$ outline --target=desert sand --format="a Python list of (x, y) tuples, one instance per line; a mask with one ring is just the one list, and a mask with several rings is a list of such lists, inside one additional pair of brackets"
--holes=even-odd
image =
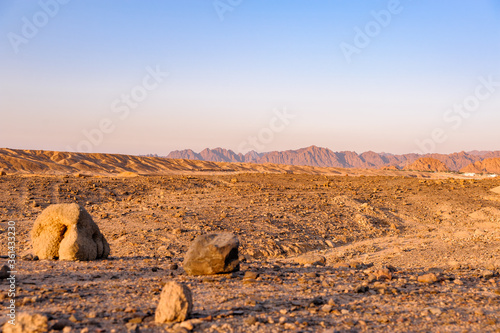
[[(53, 331), (90, 332), (161, 332), (165, 331), (248, 332), (472, 332), (500, 332), (500, 193), (491, 190), (500, 186), (499, 178), (467, 179), (459, 174), (380, 170), (343, 169), (221, 163), (194, 161), (171, 161), (176, 167), (166, 170), (159, 167), (149, 173), (128, 167), (118, 158), (112, 168), (94, 170), (87, 165), (78, 169), (74, 164), (28, 171), (11, 168), (0, 179), (0, 218), (3, 264), (6, 260), (6, 232), (9, 220), (16, 221), (19, 260), (17, 311), (45, 314)], [(86, 261), (33, 260), (29, 235), (35, 220), (44, 208), (56, 203), (78, 203), (88, 211), (110, 244), (111, 254), (106, 260)], [(191, 241), (198, 235), (220, 231), (232, 232), (239, 237), (241, 263), (239, 272), (208, 276), (188, 276), (182, 268), (182, 262)], [(154, 324), (154, 317), (162, 287), (168, 281), (183, 282), (191, 289), (194, 303), (192, 318), (182, 324)], [(1, 290), (2, 308), (10, 302), (6, 292)]]

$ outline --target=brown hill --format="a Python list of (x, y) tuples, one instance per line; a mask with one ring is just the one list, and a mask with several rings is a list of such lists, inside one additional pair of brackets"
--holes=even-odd
[(488, 152), (480, 151), (466, 152), (462, 152), (450, 154), (428, 154), (424, 155), (412, 154), (407, 154), (399, 155), (384, 153), (377, 153), (370, 151), (360, 154), (350, 151), (335, 152), (329, 149), (315, 146), (295, 150), (277, 151), (263, 153), (259, 153), (252, 151), (246, 154), (237, 154), (230, 150), (220, 148), (212, 149), (207, 148), (198, 154), (190, 150), (173, 151), (166, 158), (202, 160), (202, 161), (225, 162), (238, 162), (267, 163), (308, 166), (345, 168), (368, 168), (379, 169), (385, 166), (395, 166), (402, 168), (422, 157), (429, 157), (440, 161), (445, 164), (448, 169), (454, 171), (458, 171), (470, 164), (491, 157), (500, 157), (500, 151)]
[[(373, 175), (398, 176), (402, 174), (395, 170), (388, 170), (345, 168), (317, 167), (268, 163), (264, 164), (231, 162), (233, 163), (201, 161), (184, 159), (170, 159), (152, 156), (140, 156), (113, 154), (85, 153), (59, 152), (53, 151), (0, 149), (0, 177), (4, 174), (51, 175), (70, 175), (91, 176), (134, 177), (140, 175), (164, 175), (201, 173), (206, 174), (266, 173), (306, 174), (313, 175)], [(411, 172), (406, 174), (411, 177), (430, 177), (426, 173)], [(436, 174), (432, 176), (438, 178), (443, 175)]]
[[(345, 174), (347, 172), (342, 169), (270, 164), (213, 162), (184, 159), (167, 159), (162, 157), (123, 155), (118, 154), (78, 153), (35, 150), (20, 150), (4, 148), (0, 150), (0, 172), (10, 174), (76, 174), (128, 176), (133, 175), (157, 175), (200, 172), (205, 173), (287, 173), (329, 175)], [(360, 174), (363, 170), (351, 170), (349, 174)]]
[(437, 159), (428, 157), (423, 157), (425, 158), (420, 158), (414, 162), (405, 167), (404, 170), (409, 170), (429, 172), (449, 172), (450, 170), (444, 163)]
[(463, 168), (459, 171), (466, 173), (485, 173), (500, 174), (500, 158), (488, 158), (481, 161), (478, 161)]

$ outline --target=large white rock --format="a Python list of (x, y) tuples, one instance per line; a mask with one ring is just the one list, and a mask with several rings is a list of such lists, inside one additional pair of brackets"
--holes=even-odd
[(33, 250), (33, 254), (42, 259), (79, 260), (86, 261), (107, 258), (110, 252), (110, 248), (108, 243), (87, 211), (82, 207), (77, 204), (56, 204), (48, 207), (44, 210), (36, 220), (31, 233), (31, 238)]

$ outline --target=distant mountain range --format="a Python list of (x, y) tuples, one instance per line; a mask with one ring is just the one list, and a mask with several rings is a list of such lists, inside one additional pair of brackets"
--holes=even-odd
[(450, 171), (459, 171), (475, 163), (476, 167), (469, 170), (485, 170), (484, 166), (476, 163), (487, 159), (500, 157), (500, 151), (477, 151), (463, 152), (448, 154), (427, 154), (423, 155), (415, 154), (408, 154), (398, 155), (387, 153), (377, 153), (370, 151), (359, 154), (355, 152), (349, 151), (335, 152), (327, 148), (323, 148), (315, 146), (311, 146), (306, 148), (296, 150), (278, 151), (263, 153), (259, 153), (252, 151), (245, 154), (237, 154), (233, 151), (221, 148), (209, 149), (205, 149), (199, 153), (197, 153), (190, 149), (173, 151), (165, 157), (173, 159), (184, 159), (217, 162), (229, 162), (266, 163), (282, 164), (302, 166), (332, 167), (345, 168), (385, 168), (389, 167), (393, 168), (404, 169), (420, 158), (432, 158), (442, 162)]

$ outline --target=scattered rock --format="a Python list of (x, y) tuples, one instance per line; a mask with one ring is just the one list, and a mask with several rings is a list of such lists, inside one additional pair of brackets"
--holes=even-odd
[(259, 276), (260, 275), (256, 272), (250, 271), (246, 271), (243, 277), (243, 279), (249, 279), (254, 280), (258, 278)]
[(245, 324), (249, 325), (250, 326), (254, 325), (257, 321), (257, 320), (254, 316), (250, 316), (248, 317), (243, 320)]
[(88, 212), (77, 204), (55, 204), (46, 208), (36, 220), (31, 233), (31, 237), (33, 249), (33, 254), (42, 259), (81, 260), (83, 261), (107, 258), (110, 252), (109, 244), (101, 233), (98, 227), (94, 222)]
[(369, 291), (369, 287), (364, 285), (360, 285), (355, 288), (355, 292), (358, 293), (365, 293)]
[(437, 282), (437, 276), (433, 273), (430, 273), (422, 275), (417, 278), (418, 282), (425, 283), (429, 283), (429, 284)]
[(0, 176), (5, 176), (6, 174), (6, 172), (2, 170), (0, 172)]
[(438, 308), (430, 308), (428, 309), (430, 313), (436, 316), (438, 316), (442, 314), (442, 310)]
[(387, 268), (383, 268), (374, 272), (374, 274), (378, 280), (390, 280), (392, 279), (392, 275), (390, 270)]
[(180, 324), (180, 327), (187, 329), (188, 331), (192, 331), (194, 328), (194, 326), (192, 322), (190, 321), (185, 321)]
[(3, 265), (1, 269), (0, 270), (0, 279), (7, 279), (10, 275), (10, 273), (8, 273), (10, 269), (9, 268), (7, 265)]
[(13, 325), (8, 322), (5, 323), (3, 327), (3, 333), (43, 333), (48, 332), (48, 318), (44, 315), (36, 313), (35, 314), (22, 312), (16, 314), (16, 318), (15, 325)]
[(89, 319), (92, 319), (97, 317), (97, 312), (93, 311), (92, 311), (88, 313), (87, 316)]
[(454, 260), (450, 260), (449, 262), (448, 260), (448, 265), (449, 265), (451, 269), (455, 269), (455, 270), (460, 268), (461, 267), (460, 263)]
[(72, 325), (72, 324), (69, 320), (65, 319), (60, 319), (56, 321), (51, 327), (52, 330), (56, 330), (60, 331), (64, 329), (66, 327), (71, 327)]
[(486, 279), (489, 279), (495, 276), (495, 272), (494, 272), (490, 270), (482, 270), (481, 272), (481, 276)]
[(188, 318), (192, 310), (193, 304), (191, 290), (185, 285), (172, 281), (165, 284), (163, 288), (155, 315), (155, 323), (182, 322)]
[(35, 261), (39, 260), (39, 257), (34, 255), (31, 253), (28, 253), (24, 254), (21, 258), (22, 260), (29, 261)]
[(192, 275), (208, 275), (233, 272), (239, 270), (239, 257), (238, 253), (239, 241), (235, 235), (230, 233), (213, 233), (199, 236), (194, 240), (189, 249), (184, 260), (183, 267), (187, 274)]
[(326, 304), (322, 306), (321, 309), (322, 312), (329, 313), (332, 311), (333, 307), (331, 306), (332, 305)]
[(319, 265), (324, 266), (326, 263), (326, 258), (323, 256), (315, 254), (305, 254), (300, 256), (293, 259), (295, 263), (301, 264), (304, 265)]

